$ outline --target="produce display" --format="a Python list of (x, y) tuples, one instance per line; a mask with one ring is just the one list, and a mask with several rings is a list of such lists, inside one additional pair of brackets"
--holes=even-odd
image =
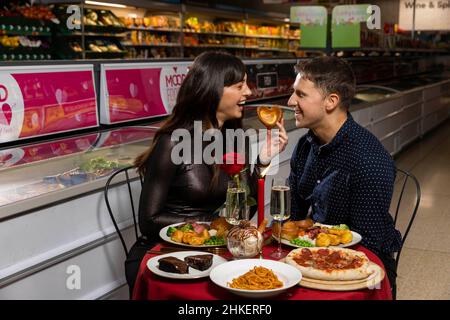
[(51, 10), (51, 6), (37, 5), (32, 6), (19, 4), (11, 2), (4, 5), (0, 10), (0, 60), (43, 60), (52, 58), (51, 49), (51, 29), (54, 24), (59, 22), (55, 17)]
[(86, 26), (102, 27), (111, 27), (124, 28), (125, 26), (121, 20), (117, 17), (109, 10), (96, 10), (87, 8), (84, 15), (83, 19)]
[(37, 5), (29, 7), (25, 6), (19, 7), (18, 6), (17, 11), (27, 18), (34, 19), (47, 20), (51, 20), (55, 18), (55, 16), (52, 12), (49, 7), (42, 5)]
[[(299, 25), (269, 21), (252, 20), (251, 16), (241, 20), (239, 13), (232, 21), (227, 18), (198, 16), (190, 11), (182, 21), (176, 12), (161, 14), (147, 10), (145, 17), (140, 16), (142, 12), (130, 13), (123, 17), (118, 17), (113, 10), (93, 8), (88, 5), (84, 7), (83, 18), (76, 20), (67, 10), (68, 4), (46, 4), (25, 1), (13, 2), (5, 2), (0, 9), (0, 60), (67, 59), (149, 58), (184, 57), (194, 57), (203, 51), (213, 48), (220, 48), (242, 58), (268, 58), (273, 57), (284, 58), (303, 57), (313, 53), (303, 50), (298, 46), (301, 35)], [(336, 52), (340, 56), (371, 56), (390, 55), (389, 50), (406, 49), (422, 49), (427, 50), (450, 49), (446, 38), (438, 42), (429, 40), (431, 36), (412, 39), (394, 24), (385, 23), (381, 30), (361, 30), (361, 49)], [(82, 21), (84, 25), (84, 33), (92, 40), (88, 43), (81, 44), (81, 25)], [(70, 18), (72, 23), (80, 28), (68, 29), (66, 22)], [(181, 30), (183, 24), (184, 40), (181, 44)], [(117, 41), (110, 41), (104, 37), (113, 37)], [(103, 43), (96, 43), (100, 38)], [(32, 37), (48, 37), (46, 39)]]
[(171, 16), (156, 15), (142, 18), (136, 17), (129, 17), (120, 18), (127, 27), (133, 29), (137, 28), (138, 29), (166, 29), (179, 30), (181, 25), (179, 17)]
[(122, 51), (117, 44), (116, 44), (110, 40), (100, 39), (96, 39), (94, 40), (87, 40), (87, 46), (88, 50), (95, 52), (122, 52)]

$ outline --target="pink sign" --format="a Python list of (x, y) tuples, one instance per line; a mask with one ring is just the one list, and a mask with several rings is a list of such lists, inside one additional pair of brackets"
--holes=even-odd
[(40, 72), (3, 72), (0, 68), (0, 142), (9, 142), (19, 139), (69, 131), (98, 126), (97, 108), (92, 69), (88, 70)]
[(107, 124), (122, 122), (132, 120), (143, 119), (170, 114), (175, 103), (179, 88), (187, 73), (187, 63), (178, 63), (177, 65), (163, 66), (134, 65), (130, 68), (125, 68), (125, 66), (110, 66), (106, 65), (103, 78), (106, 84), (107, 94), (101, 107), (101, 122)]

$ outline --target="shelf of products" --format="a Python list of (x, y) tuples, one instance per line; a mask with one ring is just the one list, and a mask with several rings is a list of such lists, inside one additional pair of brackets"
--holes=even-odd
[(179, 16), (173, 15), (150, 15), (145, 17), (123, 17), (121, 18), (128, 31), (126, 38), (122, 41), (122, 45), (128, 49), (128, 53), (127, 58), (140, 58), (144, 59), (151, 58), (181, 57), (181, 21)]
[(260, 57), (259, 52), (272, 52), (272, 56), (277, 56), (277, 53), (283, 53), (288, 54), (290, 49), (293, 45), (289, 40), (299, 41), (299, 30), (291, 29), (289, 24), (275, 25), (273, 26), (250, 24), (244, 20), (240, 21), (227, 21), (216, 19), (200, 18), (196, 16), (192, 16), (185, 19), (184, 38), (184, 46), (190, 48), (216, 47), (226, 49), (231, 49), (240, 50), (234, 54), (246, 57)]
[[(80, 58), (95, 59), (122, 58), (127, 54), (127, 50), (121, 45), (121, 40), (127, 36), (127, 29), (121, 20), (109, 10), (85, 8), (83, 20), (84, 28), (84, 33), (78, 29), (69, 30), (66, 24), (60, 24), (55, 32), (56, 39), (54, 43), (58, 57), (64, 59), (82, 59)], [(58, 5), (52, 10), (61, 21), (67, 21), (68, 17), (67, 9), (67, 5)], [(73, 24), (81, 26), (81, 21), (73, 21)]]
[[(243, 58), (291, 58), (338, 52), (342, 57), (361, 56), (402, 55), (448, 52), (450, 45), (444, 43), (433, 43), (424, 39), (411, 40), (409, 34), (403, 34), (392, 25), (386, 23), (382, 30), (371, 30), (361, 27), (361, 48), (332, 49), (301, 49), (300, 44), (301, 33), (299, 25), (242, 12), (231, 13), (219, 10), (206, 10), (202, 7), (174, 5), (170, 9), (130, 7), (123, 9), (85, 4), (83, 20), (72, 22), (85, 25), (83, 30), (68, 30), (65, 22), (71, 14), (66, 13), (68, 4), (32, 5), (21, 5), (9, 4), (0, 10), (0, 56), (1, 60), (51, 58), (55, 59), (110, 58), (179, 58), (184, 57), (191, 58), (208, 49), (222, 49)], [(27, 43), (32, 49), (18, 49), (18, 37), (24, 37), (19, 43)]]
[(54, 24), (58, 22), (51, 10), (47, 7), (42, 5), (38, 5), (30, 7), (11, 3), (0, 10), (0, 60), (47, 60), (52, 59), (51, 46), (51, 31)]

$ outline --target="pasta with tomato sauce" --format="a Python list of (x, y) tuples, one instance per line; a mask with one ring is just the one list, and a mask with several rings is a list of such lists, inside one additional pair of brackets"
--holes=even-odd
[(237, 289), (254, 290), (266, 290), (279, 288), (283, 287), (283, 284), (273, 272), (273, 271), (264, 267), (260, 267), (255, 266), (253, 269), (242, 275), (237, 278), (233, 279), (231, 283), (229, 282), (227, 283), (229, 287)]

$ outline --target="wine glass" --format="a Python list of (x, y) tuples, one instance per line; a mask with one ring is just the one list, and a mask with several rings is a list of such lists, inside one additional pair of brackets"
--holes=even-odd
[(281, 246), (281, 237), (282, 221), (289, 219), (291, 210), (290, 206), (291, 202), (290, 195), (290, 188), (287, 179), (274, 178), (272, 181), (271, 195), (270, 206), (270, 213), (274, 221), (279, 223), (278, 234), (277, 241), (278, 239), (278, 248), (272, 252), (270, 256), (276, 259), (281, 259), (287, 255), (282, 251)]
[(246, 190), (245, 185), (239, 184), (236, 181), (232, 180), (228, 182), (227, 196), (226, 199), (226, 207), (225, 218), (227, 222), (233, 225), (239, 225), (240, 221), (249, 219), (249, 209), (247, 205), (247, 194)]

